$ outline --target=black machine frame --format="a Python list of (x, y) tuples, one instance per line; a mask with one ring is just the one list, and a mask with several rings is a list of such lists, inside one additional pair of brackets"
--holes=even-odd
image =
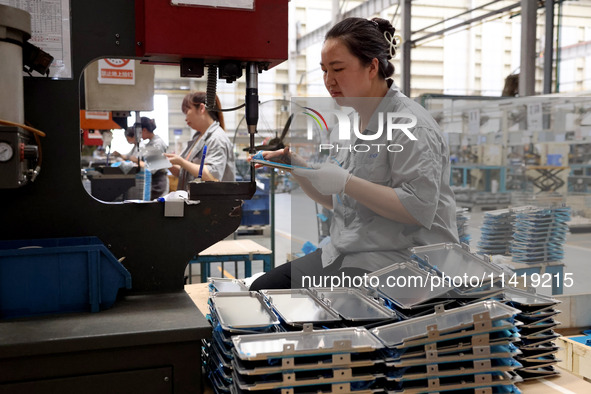
[(78, 236), (98, 236), (117, 258), (125, 257), (122, 263), (132, 274), (132, 293), (162, 292), (182, 290), (184, 285), (184, 271), (190, 259), (202, 250), (231, 234), (239, 226), (241, 218), (241, 201), (236, 198), (249, 198), (256, 190), (255, 185), (237, 185), (248, 193), (236, 194), (221, 194), (220, 185), (216, 185), (217, 193), (204, 197), (199, 204), (186, 206), (182, 218), (164, 217), (164, 203), (140, 204), (109, 204), (101, 202), (88, 195), (80, 180), (80, 109), (84, 94), (81, 77), (86, 65), (97, 59), (106, 57), (135, 58), (135, 3), (130, 0), (79, 1), (71, 0), (71, 43), (73, 80), (54, 80), (47, 78), (24, 78), (25, 116), (28, 122), (48, 134), (42, 139), (43, 153), (43, 166), (36, 181), (20, 188), (0, 191), (0, 202), (3, 207), (3, 221), (6, 225), (0, 230), (0, 240), (73, 237)]
[(132, 0), (70, 0), (72, 79), (24, 78), (25, 119), (48, 136), (42, 139), (43, 161), (41, 172), (35, 182), (16, 189), (0, 189), (2, 226), (0, 239), (8, 240), (97, 236), (117, 258), (126, 257), (121, 263), (131, 272), (132, 289), (124, 293), (111, 309), (96, 313), (76, 313), (0, 321), (0, 391), (8, 393), (98, 393), (109, 392), (132, 393), (193, 393), (201, 390), (201, 340), (211, 336), (211, 326), (184, 290), (184, 273), (189, 260), (202, 250), (231, 234), (240, 224), (242, 199), (251, 198), (256, 189), (255, 182), (216, 184), (197, 196), (201, 203), (184, 207), (184, 217), (165, 217), (163, 203), (128, 204), (99, 202), (85, 191), (80, 177), (80, 109), (84, 94), (81, 78), (86, 65), (100, 58), (135, 58), (136, 41), (135, 34), (136, 3)]

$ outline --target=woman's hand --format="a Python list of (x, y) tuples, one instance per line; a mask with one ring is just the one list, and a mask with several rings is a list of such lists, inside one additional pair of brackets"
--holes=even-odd
[(164, 156), (169, 160), (172, 165), (177, 165), (183, 167), (183, 163), (186, 161), (182, 157), (176, 154), (174, 154), (164, 153)]
[[(274, 151), (263, 151), (262, 155), (265, 160), (270, 161), (298, 166), (304, 167), (306, 164), (304, 160), (301, 157), (294, 153), (291, 153), (289, 147), (288, 147)], [(260, 168), (264, 166), (264, 164), (255, 163), (255, 168)], [(248, 157), (247, 160), (250, 161), (252, 157)]]
[(320, 194), (324, 195), (341, 194), (345, 189), (345, 187), (352, 176), (348, 171), (332, 163), (325, 163), (315, 168), (295, 168), (292, 173), (298, 177), (306, 178), (310, 183)]

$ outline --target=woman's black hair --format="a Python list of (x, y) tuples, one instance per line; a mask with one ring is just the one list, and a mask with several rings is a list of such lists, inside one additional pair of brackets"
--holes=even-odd
[(331, 38), (338, 38), (346, 45), (350, 52), (360, 60), (363, 65), (367, 65), (371, 63), (374, 58), (378, 59), (380, 74), (386, 79), (394, 74), (394, 66), (388, 61), (392, 59), (391, 52), (391, 43), (383, 36), (387, 31), (393, 38), (395, 29), (388, 20), (380, 18), (374, 18), (370, 20), (363, 18), (351, 17), (343, 20), (334, 25), (327, 33), (325, 37), (325, 41)]
[(135, 138), (135, 129), (132, 125), (132, 127), (128, 127), (125, 131), (125, 137), (131, 138)]
[(151, 119), (147, 117), (141, 117), (141, 127), (146, 129), (150, 132), (153, 133), (156, 128), (156, 124), (154, 119)]
[[(182, 105), (182, 111), (185, 115), (192, 106), (198, 108), (201, 104), (205, 104), (206, 98), (206, 92), (194, 92), (186, 95), (183, 100)], [(207, 111), (213, 120), (219, 122), (222, 129), (225, 129), (225, 124), (223, 114), (221, 111), (212, 111), (208, 109)], [(216, 108), (221, 109), (221, 104), (218, 96), (216, 94), (215, 105)]]

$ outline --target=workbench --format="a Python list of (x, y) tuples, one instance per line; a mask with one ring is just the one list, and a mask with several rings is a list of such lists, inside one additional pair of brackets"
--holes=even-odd
[(116, 302), (112, 308), (96, 313), (76, 313), (0, 321), (0, 392), (4, 394), (68, 393), (102, 394), (112, 392), (131, 394), (164, 393), (196, 393), (202, 385), (201, 376), (201, 339), (211, 337), (211, 326), (186, 293), (181, 292), (128, 296)]
[(253, 260), (262, 260), (264, 273), (270, 271), (272, 267), (272, 251), (249, 239), (241, 240), (228, 240), (220, 241), (204, 250), (189, 262), (189, 283), (192, 283), (192, 264), (201, 264), (201, 282), (205, 282), (211, 275), (210, 270), (210, 264), (216, 262), (222, 262), (222, 274), (224, 271), (224, 262), (234, 262), (236, 274), (238, 272), (237, 265), (237, 261), (244, 261), (244, 267), (245, 277), (249, 277), (253, 274), (251, 264)]
[(499, 187), (498, 192), (502, 193), (506, 192), (507, 167), (503, 166), (470, 164), (451, 164), (450, 181), (450, 186), (454, 186), (453, 175), (454, 170), (461, 170), (461, 186), (465, 188), (468, 187), (469, 181), (469, 174), (471, 170), (480, 170), (484, 172), (485, 180), (484, 179), (485, 187), (485, 191), (492, 191), (492, 171), (498, 171)]

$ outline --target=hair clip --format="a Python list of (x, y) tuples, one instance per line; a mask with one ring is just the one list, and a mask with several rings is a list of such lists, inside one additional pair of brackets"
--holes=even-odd
[(389, 54), (392, 59), (394, 57), (399, 46), (402, 41), (402, 37), (399, 35), (392, 35), (389, 31), (385, 31), (384, 33), (384, 37), (388, 43), (389, 45)]

